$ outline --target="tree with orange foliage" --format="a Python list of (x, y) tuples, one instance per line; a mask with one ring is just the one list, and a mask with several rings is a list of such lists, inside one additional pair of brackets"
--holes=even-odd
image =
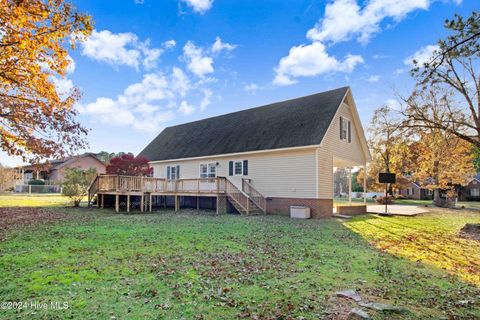
[(84, 138), (88, 131), (75, 120), (77, 113), (73, 106), (80, 96), (79, 90), (75, 88), (66, 93), (59, 93), (54, 84), (55, 77), (64, 77), (71, 61), (68, 55), (68, 47), (75, 49), (75, 43), (85, 38), (92, 32), (91, 17), (78, 12), (73, 5), (64, 0), (2, 0), (0, 4), (0, 148), (10, 155), (20, 156), (25, 160), (35, 161), (53, 156), (61, 157), (87, 145)]
[[(455, 133), (443, 130), (434, 126), (418, 127), (414, 126), (410, 127), (407, 122), (408, 131), (413, 141), (409, 146), (409, 161), (407, 165), (415, 180), (422, 182), (422, 186), (434, 191), (434, 202), (439, 203), (444, 202), (440, 197), (440, 191), (443, 190), (455, 197), (454, 187), (465, 183), (475, 175), (474, 160), (474, 147), (470, 142), (458, 137)], [(445, 121), (449, 116), (449, 106), (454, 103), (455, 97), (450, 90), (432, 85), (427, 91), (419, 91), (408, 99), (406, 108), (421, 110), (426, 114), (439, 121)]]

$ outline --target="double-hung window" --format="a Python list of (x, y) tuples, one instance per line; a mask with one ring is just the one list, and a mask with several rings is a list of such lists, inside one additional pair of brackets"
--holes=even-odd
[(351, 140), (351, 121), (344, 117), (340, 117), (340, 140), (344, 140), (349, 142), (350, 144)]
[(167, 166), (167, 179), (170, 180), (175, 180), (180, 179), (180, 166), (178, 165), (174, 166)]
[(214, 163), (209, 163), (207, 164), (200, 164), (200, 178), (215, 178), (216, 176), (216, 164)]
[(247, 176), (248, 174), (248, 160), (237, 160), (233, 161), (229, 161), (229, 176)]

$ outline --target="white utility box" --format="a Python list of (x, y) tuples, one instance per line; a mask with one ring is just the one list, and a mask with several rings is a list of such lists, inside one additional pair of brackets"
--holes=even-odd
[(290, 206), (290, 217), (293, 218), (307, 219), (311, 218), (311, 214), (310, 209), (309, 207), (301, 206)]

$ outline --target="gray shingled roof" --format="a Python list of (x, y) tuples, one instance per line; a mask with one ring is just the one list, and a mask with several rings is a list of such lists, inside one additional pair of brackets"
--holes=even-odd
[(320, 143), (349, 87), (343, 87), (337, 89), (307, 96), (227, 114), (171, 127), (164, 129), (140, 154), (151, 161), (175, 159), (253, 151), (313, 145)]

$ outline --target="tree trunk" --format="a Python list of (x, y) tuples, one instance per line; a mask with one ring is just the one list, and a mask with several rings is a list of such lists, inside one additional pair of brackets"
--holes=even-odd
[(440, 199), (441, 199), (440, 196), (440, 190), (437, 188), (435, 188), (434, 191), (434, 203), (439, 203)]

